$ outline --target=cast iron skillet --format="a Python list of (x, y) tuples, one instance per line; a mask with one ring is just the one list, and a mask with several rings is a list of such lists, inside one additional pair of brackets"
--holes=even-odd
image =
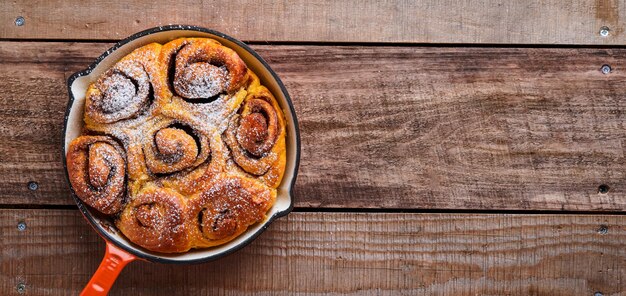
[[(106, 251), (103, 260), (95, 274), (83, 291), (81, 295), (106, 295), (117, 277), (126, 264), (137, 259), (147, 260), (152, 262), (181, 264), (205, 262), (217, 259), (233, 252), (247, 245), (265, 230), (273, 220), (289, 213), (293, 208), (292, 189), (295, 182), (299, 164), (300, 148), (300, 140), (297, 119), (289, 94), (278, 76), (256, 52), (240, 41), (222, 33), (195, 26), (169, 25), (145, 30), (120, 41), (100, 56), (86, 69), (72, 75), (68, 80), (69, 100), (65, 116), (63, 151), (63, 163), (74, 200), (85, 218), (106, 242)], [(246, 232), (229, 243), (213, 248), (194, 250), (179, 254), (163, 254), (146, 250), (132, 243), (119, 233), (108, 218), (84, 205), (76, 196), (69, 180), (66, 164), (66, 152), (69, 142), (80, 135), (83, 123), (83, 109), (86, 90), (89, 84), (121, 58), (140, 46), (153, 42), (164, 43), (179, 37), (207, 37), (215, 39), (236, 51), (252, 71), (258, 75), (262, 83), (273, 93), (285, 114), (287, 126), (287, 158), (285, 174), (277, 192), (276, 204), (269, 211), (267, 220), (250, 227)]]

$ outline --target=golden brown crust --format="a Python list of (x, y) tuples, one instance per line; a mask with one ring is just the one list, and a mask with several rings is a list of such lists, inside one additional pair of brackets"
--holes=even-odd
[(85, 121), (89, 124), (109, 124), (134, 117), (143, 112), (147, 113), (155, 94), (163, 91), (162, 79), (159, 79), (158, 69), (155, 64), (161, 49), (161, 44), (153, 43), (137, 49), (123, 58), (110, 69), (100, 76), (98, 80), (89, 87), (86, 94), (85, 111)]
[(82, 136), (75, 139), (69, 144), (67, 156), (67, 166), (69, 178), (75, 193), (84, 203), (105, 214), (114, 214), (121, 210), (125, 189), (125, 173), (124, 150), (112, 138), (103, 136)]
[(144, 148), (145, 160), (148, 170), (154, 174), (167, 174), (181, 171), (196, 167), (207, 160), (211, 153), (208, 137), (201, 132), (193, 129), (188, 125), (180, 123), (174, 120), (165, 120), (155, 123), (144, 135)]
[(167, 253), (187, 251), (190, 247), (184, 219), (184, 210), (183, 197), (174, 191), (170, 189), (148, 186), (139, 193), (128, 205), (121, 214), (116, 224), (119, 230), (133, 242), (149, 250)]
[(233, 156), (234, 163), (245, 172), (257, 178), (270, 186), (275, 188), (279, 185), (284, 173), (286, 153), (285, 144), (285, 120), (278, 104), (271, 93), (263, 86), (258, 86), (250, 90), (242, 105), (241, 113), (233, 116), (224, 135), (224, 140), (230, 149)]
[(274, 202), (276, 194), (274, 190), (250, 179), (238, 176), (231, 176), (225, 175), (219, 177), (211, 188), (191, 197), (188, 202), (186, 212), (189, 234), (194, 245), (206, 247), (222, 244), (235, 238), (253, 224), (263, 220), (266, 213)]
[(235, 51), (222, 45), (215, 40), (200, 38), (180, 38), (165, 44), (159, 58), (162, 73), (166, 73), (168, 89), (172, 96), (176, 96), (191, 100), (213, 97), (223, 92), (232, 93), (236, 92), (247, 81), (247, 67)]
[[(110, 136), (81, 136), (71, 144), (68, 153), (68, 168), (73, 187), (82, 200), (105, 214), (119, 213), (115, 224), (129, 240), (149, 250), (168, 253), (223, 244), (243, 233), (250, 225), (264, 220), (276, 197), (276, 187), (280, 184), (285, 167), (285, 119), (280, 107), (270, 92), (234, 51), (211, 39), (201, 38), (180, 38), (162, 45), (154, 43), (137, 49), (123, 58), (91, 84), (86, 94), (85, 117), (85, 134), (105, 134)], [(115, 166), (110, 165), (110, 158), (114, 159)]]

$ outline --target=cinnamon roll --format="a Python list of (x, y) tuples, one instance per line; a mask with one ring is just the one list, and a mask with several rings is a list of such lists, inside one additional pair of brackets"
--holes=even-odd
[(112, 138), (104, 136), (82, 136), (73, 140), (69, 145), (67, 156), (67, 166), (69, 178), (75, 193), (84, 203), (104, 214), (113, 214), (120, 211), (123, 203), (125, 190), (125, 173), (124, 150)]
[(230, 176), (224, 175), (215, 182), (211, 188), (191, 197), (188, 202), (186, 213), (190, 237), (195, 245), (206, 247), (222, 244), (233, 239), (244, 231), (251, 225), (264, 219), (266, 213), (274, 202), (276, 195), (275, 190), (249, 179), (237, 176)]
[(270, 92), (263, 86), (258, 86), (251, 91), (244, 101), (239, 113), (233, 116), (225, 133), (224, 139), (231, 151), (235, 163), (245, 172), (260, 179), (269, 186), (274, 187), (278, 186), (284, 172), (285, 162), (285, 122), (279, 106)]
[(169, 120), (165, 120), (158, 124), (155, 124), (153, 129), (148, 132), (148, 137), (144, 144), (145, 161), (149, 170), (153, 173), (158, 174), (167, 174), (181, 171), (195, 167), (204, 162), (210, 156), (210, 151), (208, 138), (201, 132), (195, 130), (189, 126)]
[(88, 205), (110, 217), (121, 232), (132, 242), (151, 251), (169, 253), (219, 245), (234, 239), (255, 223), (262, 221), (274, 202), (285, 167), (285, 120), (281, 109), (271, 93), (233, 50), (212, 39), (202, 38), (180, 38), (162, 45), (154, 43), (138, 48), (115, 64), (90, 85), (87, 91), (84, 113), (84, 135), (71, 142), (67, 154), (68, 173), (76, 195)]
[(148, 111), (156, 93), (163, 92), (162, 81), (159, 77), (156, 62), (162, 46), (156, 43), (152, 43), (136, 50), (122, 59), (111, 68), (101, 75), (98, 80), (90, 85), (86, 93), (85, 112), (85, 123), (90, 124), (109, 124), (135, 117)]
[(171, 41), (164, 45), (159, 57), (160, 72), (164, 74), (160, 76), (165, 81), (160, 83), (167, 86), (164, 92), (170, 103), (164, 105), (160, 112), (165, 116), (179, 119), (194, 125), (207, 133), (212, 133), (221, 129), (225, 118), (229, 118), (242, 102), (246, 95), (245, 85), (248, 80), (248, 68), (235, 51), (222, 45), (215, 40), (202, 38), (182, 38)]
[(169, 90), (172, 94), (190, 101), (211, 98), (223, 93), (233, 94), (243, 85), (247, 78), (247, 67), (235, 51), (212, 39), (196, 38), (180, 38), (165, 44), (159, 58), (163, 73), (167, 73)]
[(183, 197), (179, 195), (176, 191), (169, 189), (149, 186), (144, 189), (125, 207), (117, 221), (116, 225), (121, 232), (133, 242), (149, 250), (166, 253), (183, 252), (190, 248), (187, 231), (185, 226)]

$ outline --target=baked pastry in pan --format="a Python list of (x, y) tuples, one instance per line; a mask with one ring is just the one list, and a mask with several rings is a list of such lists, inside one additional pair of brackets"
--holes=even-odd
[(153, 43), (138, 48), (120, 60), (89, 86), (86, 95), (83, 134), (71, 142), (67, 154), (67, 164), (70, 181), (77, 196), (87, 205), (106, 215), (110, 215), (118, 229), (132, 242), (149, 250), (167, 253), (184, 252), (192, 248), (203, 248), (224, 244), (244, 232), (249, 226), (261, 221), (272, 206), (285, 169), (286, 155), (284, 114), (272, 94), (234, 51), (210, 38), (181, 38), (162, 44)]

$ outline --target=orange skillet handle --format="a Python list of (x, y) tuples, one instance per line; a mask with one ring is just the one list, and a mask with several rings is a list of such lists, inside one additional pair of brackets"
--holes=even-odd
[(87, 285), (80, 294), (81, 296), (100, 295), (107, 295), (109, 291), (119, 274), (127, 264), (137, 259), (136, 257), (120, 249), (111, 243), (107, 241), (105, 255), (99, 267)]

